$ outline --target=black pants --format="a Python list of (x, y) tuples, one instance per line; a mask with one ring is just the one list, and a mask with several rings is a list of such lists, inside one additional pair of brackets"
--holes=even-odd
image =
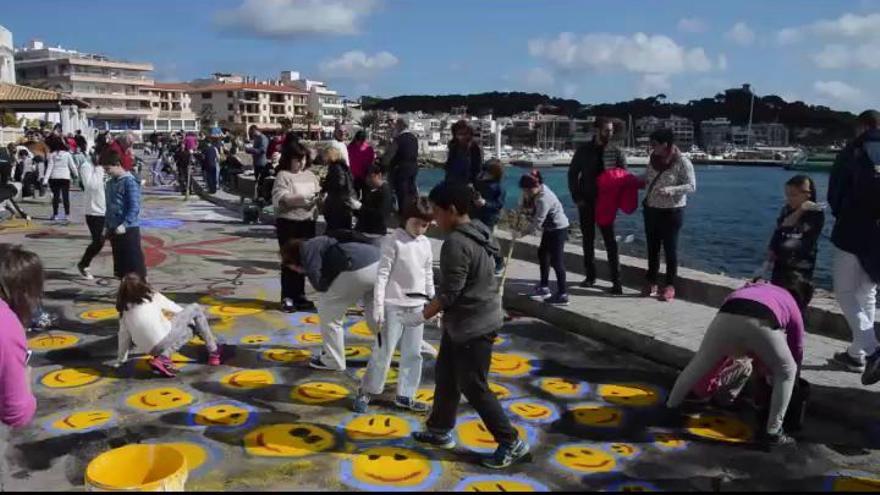
[(205, 166), (205, 179), (208, 190), (209, 193), (213, 194), (217, 192), (218, 185), (217, 176), (217, 166)]
[[(579, 207), (579, 219), (582, 236), (586, 279), (594, 282), (597, 278), (595, 264), (595, 232), (597, 227), (595, 223), (595, 203), (589, 202)], [(606, 227), (598, 227), (602, 236), (604, 245), (607, 253), (611, 279), (612, 283), (620, 283), (620, 273), (619, 251), (613, 224)]]
[(665, 209), (645, 207), (644, 213), (648, 252), (648, 262), (647, 283), (655, 284), (659, 273), (660, 257), (660, 249), (663, 248), (666, 262), (666, 278), (665, 282), (667, 286), (674, 286), (677, 278), (678, 261), (677, 256), (677, 249), (679, 234), (683, 224), (683, 208)]
[(540, 270), (540, 285), (543, 287), (549, 287), (549, 277), (550, 267), (552, 266), (556, 274), (557, 280), (557, 293), (562, 294), (567, 294), (566, 275), (566, 270), (564, 262), (564, 247), (568, 237), (568, 233), (567, 229), (558, 229), (543, 232), (540, 244), (538, 250), (538, 254)]
[(105, 216), (99, 216), (85, 215), (86, 223), (89, 229), (92, 241), (85, 251), (79, 264), (79, 267), (88, 268), (94, 258), (102, 249), (105, 243), (104, 231), (105, 221)]
[(402, 213), (406, 206), (417, 199), (418, 195), (418, 191), (416, 183), (416, 175), (410, 176), (395, 176), (392, 184), (397, 202), (397, 209), (398, 213)]
[(495, 395), (489, 390), (488, 378), (495, 332), (456, 345), (444, 331), (435, 368), (435, 394), (432, 412), (426, 424), (429, 431), (445, 434), (454, 430), (459, 405), (462, 393), (466, 397), (469, 403), (476, 411), (489, 431), (500, 445), (511, 445), (517, 440), (518, 435)]
[(71, 181), (67, 179), (49, 179), (49, 185), (51, 189), (53, 197), (52, 196), (53, 215), (57, 216), (59, 209), (59, 203), (63, 200), (65, 215), (70, 216), (70, 201), (69, 194)]
[(141, 240), (140, 231), (138, 227), (127, 228), (125, 234), (119, 235), (114, 232), (110, 237), (114, 266), (114, 275), (120, 279), (130, 273), (138, 273), (142, 278), (146, 279), (146, 270), (144, 257), (141, 245)]
[[(279, 218), (276, 221), (276, 233), (280, 249), (289, 239), (310, 239), (316, 236), (316, 222), (312, 220), (298, 221)], [(295, 302), (305, 301), (305, 276), (294, 271), (282, 265), (281, 270), (281, 300), (289, 298)]]
[(347, 197), (328, 195), (324, 203), (323, 213), (326, 224), (326, 231), (342, 229), (351, 230), (353, 223), (353, 213), (351, 208), (347, 203)]

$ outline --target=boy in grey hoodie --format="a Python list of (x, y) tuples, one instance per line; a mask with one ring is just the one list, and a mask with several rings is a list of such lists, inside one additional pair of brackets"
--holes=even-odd
[(405, 325), (418, 325), (442, 312), (443, 333), (435, 370), (435, 395), (432, 413), (426, 423), (427, 429), (412, 436), (417, 441), (449, 450), (456, 445), (450, 433), (454, 429), (458, 406), (463, 393), (500, 446), (493, 455), (482, 460), (484, 466), (497, 469), (508, 467), (528, 454), (530, 448), (518, 435), (497, 399), (487, 385), (494, 337), (503, 324), (501, 300), (494, 274), (494, 260), (500, 249), (487, 227), (480, 222), (471, 222), (469, 215), (473, 196), (469, 186), (455, 183), (442, 183), (432, 190), (429, 197), (433, 207), (436, 222), (448, 236), (442, 247), (440, 258), (441, 279), (436, 296), (421, 313), (409, 313)]

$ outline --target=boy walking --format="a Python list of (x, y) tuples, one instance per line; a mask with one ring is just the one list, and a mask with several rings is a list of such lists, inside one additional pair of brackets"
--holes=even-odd
[(111, 147), (101, 155), (101, 164), (106, 167), (107, 172), (111, 179), (107, 182), (105, 191), (106, 195), (105, 232), (111, 243), (115, 277), (119, 279), (130, 273), (137, 273), (146, 281), (146, 270), (139, 227), (139, 215), (141, 202), (139, 181), (123, 167), (123, 157)]
[(500, 249), (488, 229), (480, 222), (472, 223), (469, 215), (474, 195), (467, 185), (443, 182), (432, 190), (429, 197), (437, 224), (448, 236), (442, 247), (440, 265), (442, 274), (438, 294), (421, 313), (408, 314), (403, 319), (405, 325), (422, 324), (442, 311), (443, 333), (435, 370), (435, 395), (432, 413), (426, 423), (426, 431), (413, 434), (416, 441), (449, 450), (456, 445), (451, 433), (455, 426), (457, 410), (462, 394), (467, 398), (499, 445), (495, 453), (481, 462), (484, 466), (496, 469), (507, 468), (528, 454), (530, 448), (518, 435), (496, 397), (489, 389), (488, 380), (493, 341), (503, 323), (501, 302), (494, 275), (494, 260)]

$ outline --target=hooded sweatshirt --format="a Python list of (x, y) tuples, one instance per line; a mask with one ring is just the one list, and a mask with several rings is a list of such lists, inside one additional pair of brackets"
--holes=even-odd
[(106, 174), (102, 166), (95, 166), (87, 159), (81, 163), (79, 170), (80, 176), (85, 194), (86, 209), (85, 214), (89, 216), (104, 217), (106, 210), (106, 203), (105, 182)]
[(433, 277), (433, 254), (430, 240), (424, 235), (414, 237), (404, 229), (398, 228), (382, 239), (378, 273), (374, 294), (374, 309), (379, 316), (384, 315), (384, 305), (400, 307), (416, 307), (424, 305), (424, 301), (407, 297), (408, 293), (421, 293), (433, 299), (435, 292)]
[(531, 202), (534, 206), (534, 212), (529, 225), (525, 231), (528, 234), (536, 233), (539, 229), (545, 231), (551, 231), (565, 229), (570, 226), (569, 220), (565, 214), (563, 205), (553, 191), (545, 184), (541, 186), (541, 191)]
[[(328, 290), (338, 274), (344, 271), (356, 271), (369, 266), (378, 262), (380, 255), (380, 249), (373, 245), (355, 242), (339, 243), (336, 239), (325, 236), (319, 236), (305, 242), (301, 249), (301, 259), (305, 274), (314, 288), (320, 292), (324, 292)], [(335, 246), (339, 247), (345, 259), (340, 259), (333, 250)]]
[(499, 330), (503, 323), (501, 299), (494, 273), (496, 257), (500, 256), (500, 248), (487, 227), (479, 222), (471, 222), (459, 226), (449, 234), (442, 247), (440, 258), (440, 281), (438, 289), (438, 297), (443, 307), (442, 328), (454, 342), (462, 343)]

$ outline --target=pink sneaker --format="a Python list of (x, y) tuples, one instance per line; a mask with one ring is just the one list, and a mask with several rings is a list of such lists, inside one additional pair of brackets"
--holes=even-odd
[(663, 302), (670, 302), (674, 300), (676, 293), (674, 286), (666, 286), (663, 290), (658, 299)]
[(221, 366), (221, 350), (218, 346), (218, 348), (215, 352), (209, 353), (207, 362), (209, 366)]
[(164, 358), (160, 356), (151, 358), (148, 363), (151, 369), (155, 371), (161, 375), (167, 378), (173, 378), (177, 375), (174, 369)]

